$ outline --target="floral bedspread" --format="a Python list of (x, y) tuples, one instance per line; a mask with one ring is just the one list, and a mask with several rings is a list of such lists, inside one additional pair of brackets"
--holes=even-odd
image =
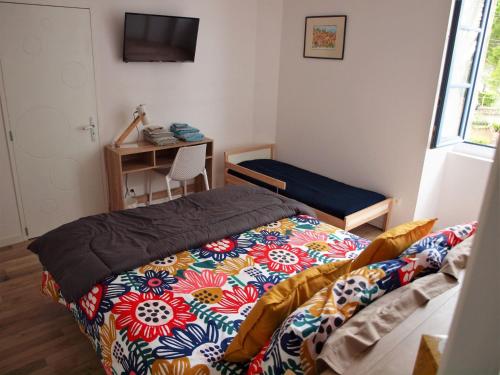
[(259, 297), (275, 284), (312, 266), (355, 257), (368, 245), (368, 241), (307, 216), (294, 216), (227, 238), (157, 260), (136, 269), (109, 278), (98, 284), (76, 303), (66, 303), (51, 275), (44, 271), (42, 286), (43, 292), (64, 305), (72, 312), (83, 332), (88, 335), (107, 374), (246, 374), (248, 364), (238, 364), (222, 361), (223, 353)]
[[(428, 235), (416, 242), (396, 258), (367, 265), (344, 275), (318, 292), (305, 303), (289, 315), (269, 341), (253, 359), (250, 364), (248, 374), (274, 375), (279, 374), (317, 374), (316, 361), (328, 339), (340, 327), (360, 310), (388, 293), (413, 281), (414, 279), (438, 272), (441, 268), (446, 257), (452, 248), (476, 232), (477, 222), (467, 224), (453, 226)], [(335, 351), (334, 347), (329, 349)]]

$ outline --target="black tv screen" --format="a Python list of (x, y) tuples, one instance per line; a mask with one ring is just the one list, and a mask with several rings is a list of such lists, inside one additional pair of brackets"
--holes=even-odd
[(125, 18), (123, 56), (124, 62), (171, 62), (175, 61), (186, 62), (193, 62), (195, 57), (198, 30), (199, 22), (199, 18), (180, 17), (131, 13), (126, 13)]

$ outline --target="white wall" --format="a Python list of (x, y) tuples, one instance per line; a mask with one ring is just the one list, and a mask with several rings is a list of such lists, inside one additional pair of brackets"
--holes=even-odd
[[(253, 113), (255, 42), (256, 6), (250, 2), (225, 0), (215, 1), (129, 1), (96, 1), (91, 6), (94, 37), (94, 49), (99, 110), (101, 114), (100, 122), (101, 138), (106, 144), (130, 121), (134, 107), (139, 103), (147, 103), (149, 116), (155, 123), (168, 124), (174, 121), (189, 122), (217, 141), (218, 150), (232, 143), (240, 143), (253, 138)], [(122, 58), (123, 22), (125, 11), (201, 17), (195, 63), (123, 63)]]
[[(201, 129), (205, 135), (214, 139), (216, 155), (214, 172), (216, 185), (222, 185), (222, 152), (227, 149), (260, 141), (274, 139), (274, 130), (269, 136), (262, 136), (261, 128), (271, 124), (275, 130), (278, 86), (279, 48), (281, 33), (282, 0), (273, 1), (213, 0), (209, 1), (195, 0), (99, 1), (90, 1), (94, 39), (94, 50), (101, 138), (103, 144), (110, 143), (115, 135), (130, 122), (132, 109), (139, 103), (147, 103), (148, 113), (154, 122), (169, 124), (176, 121), (189, 123)], [(125, 11), (200, 17), (200, 24), (195, 63), (122, 63), (123, 16)], [(139, 193), (144, 189), (144, 177), (139, 174), (130, 176), (130, 185)], [(153, 190), (163, 189), (163, 179), (158, 175), (153, 183)]]
[(445, 148), (428, 150), (426, 155), (415, 214), (415, 218), (430, 217), (438, 217), (437, 227), (442, 228), (457, 224), (478, 220), (482, 202), (492, 164), (492, 160), (468, 155), (451, 151)]
[[(276, 110), (282, 1), (206, 0), (115, 0), (111, 1), (91, 0), (33, 0), (35, 4), (73, 6), (90, 8), (92, 29), (100, 139), (103, 146), (110, 143), (116, 135), (130, 123), (135, 105), (146, 102), (149, 116), (157, 124), (169, 124), (173, 122), (187, 122), (201, 129), (205, 135), (214, 139), (216, 155), (215, 164), (216, 179), (220, 185), (222, 181), (222, 152), (229, 148), (253, 143), (255, 132), (254, 126), (258, 118), (259, 126), (272, 126), (271, 139), (274, 138)], [(199, 17), (200, 23), (195, 63), (123, 63), (122, 58), (123, 24), (125, 11), (134, 12)], [(140, 192), (144, 186), (142, 175), (131, 175), (129, 185)], [(163, 188), (163, 181), (158, 178), (155, 189)], [(128, 141), (134, 141), (137, 133), (133, 133)]]
[[(426, 168), (422, 171), (452, 0), (415, 2), (408, 0), (351, 1), (329, 0), (254, 0), (187, 0), (102, 1), (96, 0), (33, 0), (33, 3), (87, 7), (91, 9), (99, 126), (102, 145), (108, 144), (130, 121), (133, 109), (138, 103), (146, 103), (152, 121), (162, 124), (178, 121), (190, 122), (215, 140), (216, 156), (215, 163), (216, 181), (221, 185), (222, 153), (225, 149), (246, 144), (276, 141), (280, 159), (342, 181), (377, 191), (402, 200), (394, 209), (393, 224), (416, 217), (438, 215), (443, 222), (456, 222), (456, 218), (477, 216), (478, 202), (469, 215), (455, 210), (451, 214), (446, 206), (455, 204), (451, 196), (442, 197), (437, 191), (446, 191), (450, 186), (437, 187), (424, 181), (445, 181), (439, 168)], [(123, 15), (125, 11), (200, 17), (200, 29), (195, 63), (122, 63)], [(302, 58), (304, 23), (306, 15), (344, 14), (348, 16), (344, 61), (307, 59)], [(143, 191), (143, 175), (130, 177), (129, 185), (139, 192)], [(436, 151), (428, 158), (444, 168), (446, 157)], [(453, 179), (462, 179), (460, 167), (455, 167), (445, 173)], [(486, 175), (487, 168), (475, 168), (478, 181)], [(415, 211), (421, 174), (422, 199)], [(162, 180), (157, 178), (155, 189), (162, 189)], [(479, 183), (474, 186), (478, 193), (485, 187)]]
[[(228, 0), (206, 1), (153, 0), (143, 1), (96, 1), (91, 3), (97, 88), (101, 138), (104, 143), (110, 143), (114, 136), (130, 122), (133, 108), (139, 103), (147, 103), (149, 116), (155, 123), (187, 122), (200, 129), (208, 136), (215, 140), (216, 160), (215, 170), (219, 184), (221, 180), (222, 150), (253, 142), (256, 42), (257, 4), (253, 2)], [(125, 11), (200, 17), (200, 24), (195, 63), (122, 63), (123, 20)], [(131, 176), (130, 186), (136, 188), (143, 181), (142, 175)], [(158, 176), (155, 189), (161, 189), (162, 179)]]
[[(395, 208), (392, 223), (396, 224), (413, 218), (433, 110), (451, 5), (451, 0), (436, 1), (386, 0), (373, 1), (359, 0), (346, 1), (334, 0), (286, 0), (284, 4), (280, 74), (277, 135), (278, 155), (280, 159), (350, 184), (374, 190), (402, 200)], [(307, 59), (302, 57), (305, 16), (343, 14), (348, 16), (345, 49), (344, 61)]]
[(257, 0), (258, 5), (257, 40), (257, 48), (255, 68), (255, 114), (254, 143), (275, 143), (276, 133), (279, 81), (280, 55), (282, 24), (282, 18), (283, 0)]
[[(138, 103), (147, 103), (150, 116), (154, 121), (164, 125), (176, 121), (187, 122), (199, 128), (208, 136), (214, 139), (216, 152), (215, 167), (216, 185), (222, 185), (222, 152), (229, 148), (254, 143), (256, 134), (255, 124), (275, 123), (276, 111), (280, 32), (282, 4), (278, 1), (191, 0), (106, 1), (91, 1), (92, 20), (94, 35), (94, 47), (101, 139), (106, 145), (130, 121), (132, 108)], [(200, 24), (195, 63), (122, 63), (123, 15), (125, 11), (200, 17)], [(130, 185), (140, 192), (144, 180), (141, 175), (131, 176)], [(154, 183), (154, 190), (162, 189), (163, 180), (159, 176)]]
[(451, 152), (446, 148), (440, 148), (436, 149), (429, 149), (426, 153), (421, 178), (420, 185), (415, 212), (415, 218), (438, 217), (439, 221), (436, 226), (441, 227), (441, 218), (439, 214), (439, 209), (440, 197), (443, 191), (443, 179), (445, 172), (445, 168), (448, 152)]
[(490, 375), (498, 375), (500, 368), (500, 326), (497, 321), (500, 314), (500, 300), (498, 296), (498, 266), (500, 262), (499, 244), (500, 196), (500, 154), (496, 152), (495, 161), (491, 166), (491, 173), (481, 211), (479, 228), (473, 246), (470, 259), (467, 264), (467, 270), (445, 349), (439, 368), (439, 375), (479, 374)]

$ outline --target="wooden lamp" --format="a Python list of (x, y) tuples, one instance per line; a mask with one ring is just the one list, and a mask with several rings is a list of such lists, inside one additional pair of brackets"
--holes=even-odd
[(128, 126), (118, 137), (115, 141), (114, 144), (115, 147), (119, 147), (123, 144), (125, 140), (130, 134), (138, 124), (142, 122), (143, 126), (148, 126), (150, 123), (145, 111), (145, 104), (140, 104), (136, 109), (134, 113), (134, 120)]

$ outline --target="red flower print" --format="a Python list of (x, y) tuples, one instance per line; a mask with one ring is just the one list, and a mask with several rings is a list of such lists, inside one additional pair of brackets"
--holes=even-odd
[(350, 239), (346, 239), (342, 240), (336, 240), (330, 244), (330, 250), (327, 255), (336, 258), (346, 258), (353, 259), (357, 256), (357, 252), (355, 252), (360, 250), (359, 249), (354, 241)]
[(265, 264), (267, 265), (270, 271), (284, 272), (289, 274), (300, 271), (313, 265), (315, 261), (308, 256), (306, 252), (297, 248), (293, 248), (289, 245), (280, 246), (275, 244), (269, 245), (257, 245), (252, 248), (249, 253), (254, 259), (256, 263)]
[(328, 243), (327, 245), (328, 238), (328, 234), (321, 232), (308, 230), (303, 232), (298, 231), (294, 231), (291, 236), (289, 241), (290, 245), (295, 246), (307, 246), (313, 243), (323, 243), (328, 251)]
[(264, 360), (264, 356), (269, 347), (271, 343), (271, 340), (268, 340), (264, 346), (259, 352), (251, 361), (248, 368), (247, 373), (247, 375), (256, 375), (261, 374), (263, 373), (262, 364)]
[(216, 273), (210, 270), (204, 270), (200, 273), (192, 270), (187, 270), (184, 274), (185, 279), (178, 278), (178, 283), (173, 286), (173, 290), (177, 293), (185, 293), (189, 294), (196, 291), (201, 290), (199, 289), (213, 288), (217, 287), (218, 288), (222, 287), (227, 281), (227, 275), (220, 273)]
[[(61, 302), (60, 299), (59, 293), (60, 289), (59, 285), (58, 285), (48, 271), (43, 271), (42, 276), (42, 293), (50, 297), (56, 302)], [(68, 302), (66, 305), (69, 306)]]
[(222, 291), (221, 287), (227, 282), (227, 275), (208, 270), (204, 270), (200, 273), (188, 269), (184, 274), (185, 279), (178, 278), (178, 283), (173, 287), (174, 293), (190, 294), (202, 303), (211, 304), (219, 302), (222, 297)]
[(454, 247), (455, 246), (462, 241), (452, 230), (444, 230), (441, 232), (447, 239), (447, 241), (450, 247)]
[(255, 286), (251, 285), (248, 285), (243, 288), (238, 286), (235, 286), (232, 291), (225, 290), (222, 292), (223, 296), (218, 306), (212, 307), (211, 309), (216, 312), (223, 313), (229, 313), (233, 314), (240, 313), (247, 314), (257, 299), (259, 294)]
[[(463, 225), (459, 225), (447, 228), (437, 233), (444, 235), (447, 239), (448, 244), (449, 248), (453, 247), (465, 240), (467, 238), (475, 233), (477, 229), (477, 222), (471, 222), (473, 223)], [(427, 237), (433, 236), (432, 234)]]
[(223, 261), (228, 257), (233, 258), (237, 258), (241, 255), (247, 253), (248, 249), (255, 244), (255, 241), (238, 236), (232, 236), (227, 238), (206, 244), (199, 248), (190, 250), (191, 253), (201, 258), (211, 258), (217, 261)]
[(121, 297), (119, 302), (113, 307), (112, 313), (118, 315), (116, 322), (117, 329), (121, 329), (126, 328), (129, 341), (134, 341), (140, 338), (145, 341), (150, 342), (160, 336), (171, 336), (173, 328), (185, 328), (187, 323), (195, 320), (196, 316), (189, 312), (189, 306), (185, 303), (183, 298), (173, 296), (172, 292), (166, 292), (160, 296), (150, 292), (142, 294), (140, 293), (130, 292)]
[(84, 312), (89, 320), (93, 320), (97, 314), (103, 294), (103, 288), (101, 284), (97, 284), (97, 285), (93, 287), (90, 291), (79, 300), (79, 304), (81, 308)]
[(412, 281), (416, 274), (417, 270), (417, 259), (415, 258), (404, 258), (403, 261), (407, 263), (407, 264), (402, 267), (398, 270), (399, 282), (400, 280), (401, 286), (405, 285)]

